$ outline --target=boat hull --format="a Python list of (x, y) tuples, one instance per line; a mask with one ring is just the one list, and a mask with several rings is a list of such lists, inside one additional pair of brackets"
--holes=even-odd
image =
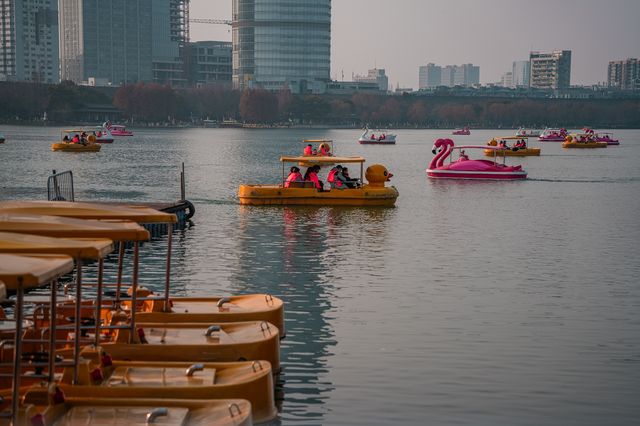
[(73, 144), (61, 142), (59, 143), (54, 143), (51, 145), (52, 151), (73, 152), (99, 152), (101, 148), (101, 145), (95, 144), (84, 145), (80, 144)]
[(427, 174), (430, 178), (439, 179), (462, 179), (485, 180), (522, 180), (527, 178), (527, 173), (523, 171), (504, 172), (486, 171), (472, 171), (450, 170), (437, 170), (427, 169)]
[(103, 139), (98, 138), (95, 142), (98, 143), (113, 143), (114, 141), (114, 139), (113, 138), (109, 138)]
[(241, 185), (238, 194), (241, 205), (265, 206), (270, 205), (303, 205), (326, 206), (384, 206), (389, 207), (394, 205), (399, 194), (395, 187), (371, 187), (366, 185), (362, 188), (338, 190), (334, 189), (330, 191), (320, 192), (314, 188), (285, 188), (275, 185)]
[(395, 145), (396, 143), (395, 139), (393, 140), (379, 140), (381, 141), (375, 140), (360, 139), (358, 140), (359, 144), (370, 145)]
[(566, 142), (562, 144), (563, 148), (586, 149), (601, 148), (605, 148), (609, 145), (605, 142)]
[(499, 150), (489, 149), (484, 150), (484, 155), (489, 157), (500, 156), (504, 157), (505, 156), (513, 156), (517, 157), (532, 156), (539, 156), (541, 152), (541, 148), (528, 148), (524, 149), (518, 149), (517, 151), (510, 149), (503, 150), (503, 149)]
[(452, 135), (469, 135), (472, 133), (468, 132), (452, 132)]
[(564, 142), (566, 138), (564, 137), (539, 137), (538, 140), (542, 142)]
[(121, 132), (111, 131), (112, 136), (121, 137), (129, 137), (134, 136), (132, 132), (127, 132), (129, 131), (123, 132)]

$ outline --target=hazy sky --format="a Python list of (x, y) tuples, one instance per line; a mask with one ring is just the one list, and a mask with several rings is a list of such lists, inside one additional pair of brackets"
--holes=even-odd
[[(350, 80), (352, 73), (361, 74), (374, 67), (385, 68), (391, 84), (418, 88), (418, 66), (431, 62), (442, 65), (469, 63), (480, 65), (481, 83), (497, 82), (504, 72), (510, 70), (513, 61), (528, 59), (529, 50), (572, 49), (572, 84), (587, 84), (605, 81), (608, 61), (640, 56), (640, 0), (373, 0), (332, 0), (332, 78), (340, 79), (343, 71), (346, 80)], [(231, 19), (231, 0), (191, 0), (191, 17)], [(191, 31), (192, 40), (232, 40), (228, 26), (192, 24)]]

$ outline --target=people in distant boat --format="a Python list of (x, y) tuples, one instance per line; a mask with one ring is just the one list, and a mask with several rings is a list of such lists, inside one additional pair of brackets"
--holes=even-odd
[(329, 148), (327, 144), (324, 143), (320, 145), (320, 149), (319, 154), (321, 156), (331, 156), (331, 153)]
[(324, 183), (319, 180), (318, 174), (320, 170), (320, 166), (315, 165), (308, 168), (304, 176), (304, 180), (313, 183), (315, 188), (321, 192), (324, 190)]
[(316, 150), (315, 147), (312, 151), (312, 156), (317, 156), (318, 154), (317, 148)]
[(80, 143), (80, 138), (79, 134), (75, 134), (71, 141), (71, 143), (78, 144), (76, 143)]
[(337, 189), (342, 190), (347, 188), (346, 184), (346, 180), (342, 174), (343, 168), (341, 165), (337, 165), (333, 168), (332, 168), (328, 175), (327, 180), (330, 184), (332, 189)]
[(64, 136), (62, 141), (65, 143), (70, 143), (71, 141), (68, 135), (66, 135)]
[(371, 136), (371, 140), (376, 140), (375, 134), (372, 133)]
[(303, 182), (304, 180), (299, 168), (295, 166), (294, 166), (290, 168), (290, 173), (285, 182), (284, 185), (285, 188), (289, 188), (292, 182)]
[(313, 154), (313, 148), (311, 144), (308, 144), (305, 148), (303, 154), (305, 156), (312, 156)]
[(462, 161), (468, 161), (469, 159), (469, 158), (465, 151), (463, 150), (460, 151), (459, 159)]
[(507, 149), (510, 147), (506, 144), (508, 143), (504, 140), (500, 140), (500, 141), (498, 145), (498, 146), (503, 149)]

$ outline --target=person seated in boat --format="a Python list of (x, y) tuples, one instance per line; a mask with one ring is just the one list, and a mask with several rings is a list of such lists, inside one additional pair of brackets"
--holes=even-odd
[(312, 156), (313, 154), (313, 148), (311, 144), (308, 144), (305, 148), (303, 154), (305, 156)]
[(324, 190), (324, 183), (318, 179), (318, 173), (320, 170), (320, 166), (315, 165), (308, 168), (305, 174), (304, 179), (305, 181), (312, 182), (317, 190), (321, 192)]
[(333, 168), (332, 168), (328, 175), (327, 180), (330, 184), (332, 189), (337, 189), (342, 190), (347, 188), (346, 184), (346, 180), (342, 174), (343, 168), (341, 165), (337, 165)]
[(343, 167), (342, 171), (342, 175), (345, 181), (345, 185), (350, 189), (353, 189), (358, 187), (358, 179), (354, 179), (350, 177), (348, 168), (347, 167)]
[(462, 150), (460, 151), (459, 160), (462, 161), (468, 161), (469, 159), (468, 154), (467, 156), (464, 150)]
[(70, 139), (68, 135), (65, 135), (62, 140), (62, 142), (66, 143), (70, 143), (71, 140)]
[(327, 145), (323, 143), (323, 144), (320, 145), (320, 149), (319, 154), (321, 156), (331, 156), (330, 150)]
[(75, 144), (80, 143), (80, 136), (77, 134), (75, 134), (71, 141), (71, 143)]
[(102, 132), (100, 131), (98, 131), (96, 135), (99, 139), (102, 135)]
[(290, 168), (290, 173), (285, 182), (284, 185), (285, 188), (289, 188), (292, 182), (303, 182), (304, 180), (299, 168), (295, 166), (294, 166)]
[(371, 136), (371, 140), (375, 140), (374, 141), (376, 140), (375, 134), (372, 133)]
[(86, 132), (82, 132), (80, 136), (80, 143), (83, 145), (87, 145), (88, 141), (87, 140), (87, 134)]

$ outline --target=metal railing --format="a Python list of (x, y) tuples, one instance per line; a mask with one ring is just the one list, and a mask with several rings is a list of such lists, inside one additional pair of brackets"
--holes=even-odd
[(49, 201), (68, 201), (72, 202), (75, 201), (74, 196), (74, 190), (73, 175), (72, 171), (67, 171), (56, 174), (56, 170), (53, 170), (53, 174), (49, 176), (47, 184), (48, 198)]

